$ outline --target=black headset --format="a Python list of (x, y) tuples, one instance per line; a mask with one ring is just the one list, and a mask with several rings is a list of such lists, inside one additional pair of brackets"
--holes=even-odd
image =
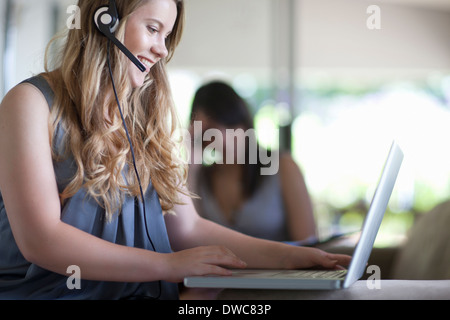
[(142, 72), (146, 72), (146, 67), (119, 41), (114, 34), (117, 29), (119, 25), (119, 16), (116, 5), (115, 0), (109, 0), (109, 6), (103, 6), (97, 9), (94, 16), (94, 22), (100, 32), (115, 44)]
[[(114, 35), (114, 34), (118, 27), (119, 23), (119, 16), (116, 5), (115, 0), (109, 0), (109, 6), (103, 6), (96, 10), (94, 17), (94, 22), (100, 32), (109, 39), (107, 59), (110, 77), (111, 77), (112, 85), (116, 100), (130, 147), (134, 169), (139, 185), (142, 201), (146, 235), (149, 240), (152, 247), (153, 251), (157, 252), (150, 235), (148, 228), (146, 209), (145, 199), (140, 177), (137, 169), (135, 155), (132, 143), (117, 93), (114, 81), (110, 60), (110, 42), (114, 43), (143, 73), (147, 68), (121, 43)], [(162, 292), (161, 280), (158, 281), (159, 291), (157, 297), (153, 297), (131, 296), (130, 299), (159, 299)]]

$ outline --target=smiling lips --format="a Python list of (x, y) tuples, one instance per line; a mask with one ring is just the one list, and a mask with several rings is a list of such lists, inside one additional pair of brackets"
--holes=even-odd
[(146, 66), (147, 70), (148, 73), (150, 69), (155, 63), (154, 61), (153, 63), (153, 61), (141, 56), (139, 56), (138, 59)]

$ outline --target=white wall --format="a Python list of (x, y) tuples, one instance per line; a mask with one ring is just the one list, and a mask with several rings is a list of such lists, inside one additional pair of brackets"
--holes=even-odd
[(23, 0), (17, 2), (17, 40), (15, 49), (17, 53), (15, 63), (16, 72), (9, 81), (14, 84), (42, 70), (43, 66), (44, 53), (46, 45), (52, 35), (51, 24), (48, 23), (51, 21), (51, 15), (50, 0), (35, 1)]
[[(13, 33), (13, 48), (14, 54), (12, 58), (7, 61), (8, 65), (8, 69), (12, 70), (5, 79), (8, 86), (6, 91), (23, 80), (33, 75), (43, 71), (44, 65), (44, 55), (47, 44), (53, 35), (53, 5), (55, 4), (61, 7), (62, 13), (64, 14), (69, 3), (76, 3), (76, 0), (14, 0), (14, 7), (13, 18), (14, 24)], [(0, 16), (4, 15), (6, 2), (2, 1), (0, 8)], [(4, 37), (4, 32), (1, 28), (1, 48), (3, 53)], [(0, 92), (0, 97), (4, 95), (4, 92)], [(4, 67), (2, 63), (1, 67), (2, 73)], [(2, 20), (2, 29), (3, 27), (3, 18)]]
[(270, 65), (271, 17), (271, 0), (229, 0), (225, 1), (217, 0), (186, 0), (186, 28), (182, 43), (178, 49), (173, 64), (181, 67), (186, 66), (204, 68), (213, 68), (217, 66), (228, 68), (256, 68)]
[[(298, 32), (300, 48), (299, 64), (304, 71), (314, 71), (323, 70), (334, 71), (341, 76), (345, 75), (367, 77), (363, 75), (371, 72), (371, 76), (386, 76), (391, 77), (423, 75), (429, 72), (443, 70), (450, 71), (450, 36), (450, 11), (431, 9), (427, 10), (422, 7), (396, 5), (381, 1), (341, 0), (302, 0), (299, 8), (300, 32)], [(369, 16), (366, 12), (368, 4), (378, 4), (381, 11), (381, 30), (369, 30), (365, 24)]]
[[(445, 11), (421, 6), (404, 6), (405, 1), (393, 1), (372, 1), (350, 0), (297, 0), (298, 27), (297, 34), (297, 64), (301, 72), (307, 75), (325, 71), (339, 75), (367, 77), (368, 72), (382, 77), (403, 76), (421, 76), (431, 71), (441, 70), (450, 71), (450, 10)], [(184, 39), (177, 52), (171, 67), (199, 70), (215, 67), (259, 70), (271, 67), (271, 60), (277, 58), (274, 54), (272, 31), (275, 27), (273, 13), (273, 0), (231, 0), (227, 1), (215, 0), (188, 0), (187, 23)], [(365, 24), (369, 16), (366, 11), (367, 7), (373, 3), (381, 8), (381, 30), (369, 30)]]
[[(422, 76), (431, 72), (450, 72), (450, 10), (403, 5), (405, 0), (388, 1), (380, 0), (297, 0), (298, 16), (298, 33), (297, 63), (302, 80), (324, 72), (337, 77), (372, 78), (378, 74), (382, 77), (397, 77)], [(274, 0), (187, 0), (187, 21), (185, 35), (173, 61), (170, 65), (171, 70), (239, 70), (270, 76), (270, 71), (277, 58), (273, 30), (277, 28), (274, 18)], [(16, 70), (7, 78), (9, 82), (14, 84), (43, 69), (43, 54), (46, 45), (51, 36), (51, 4), (56, 3), (64, 9), (77, 0), (15, 0), (17, 28), (15, 52), (12, 69)], [(369, 31), (366, 27), (366, 9), (369, 4), (378, 4), (382, 11), (382, 30)], [(4, 14), (5, 0), (0, 3), (0, 15)], [(0, 39), (3, 47), (3, 23), (0, 27)]]

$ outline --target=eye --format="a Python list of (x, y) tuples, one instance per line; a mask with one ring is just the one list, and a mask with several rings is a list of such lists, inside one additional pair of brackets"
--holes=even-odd
[(159, 32), (159, 31), (156, 27), (152, 26), (147, 26), (148, 31), (152, 34), (155, 34)]

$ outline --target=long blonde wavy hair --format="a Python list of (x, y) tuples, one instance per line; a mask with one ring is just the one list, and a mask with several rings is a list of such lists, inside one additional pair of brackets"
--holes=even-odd
[[(66, 132), (64, 143), (65, 147), (65, 157), (71, 155), (76, 163), (78, 171), (60, 195), (62, 203), (76, 194), (82, 187), (105, 208), (108, 221), (119, 210), (126, 195), (140, 197), (139, 185), (133, 169), (130, 148), (114, 96), (107, 63), (108, 39), (98, 31), (93, 21), (94, 13), (100, 6), (110, 4), (105, 0), (79, 0), (81, 28), (69, 30), (65, 42), (58, 54), (52, 72), (49, 67), (49, 49), (56, 38), (51, 41), (47, 50), (45, 76), (54, 91), (55, 97), (50, 116), (50, 134), (52, 146), (55, 131), (59, 123)], [(187, 173), (187, 164), (174, 152), (182, 146), (172, 138), (178, 128), (178, 122), (166, 71), (166, 63), (172, 58), (174, 51), (180, 40), (184, 23), (184, 7), (183, 0), (174, 0), (177, 6), (178, 15), (173, 31), (167, 39), (166, 44), (169, 54), (167, 58), (157, 63), (151, 70), (142, 87), (133, 89), (128, 78), (128, 58), (114, 46), (111, 49), (111, 63), (118, 95), (135, 152), (137, 168), (145, 192), (151, 182), (158, 193), (163, 211), (170, 212), (175, 204), (179, 204), (179, 192), (184, 193)], [(120, 24), (115, 36), (123, 42), (127, 20), (131, 13), (148, 0), (116, 0), (117, 8), (121, 17)], [(62, 156), (55, 153), (53, 158), (60, 161)]]

